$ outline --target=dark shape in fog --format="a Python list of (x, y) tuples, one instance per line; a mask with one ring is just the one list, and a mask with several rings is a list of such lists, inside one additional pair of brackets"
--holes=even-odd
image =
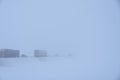
[(22, 54), (21, 57), (25, 58), (28, 57), (26, 54)]
[(45, 50), (35, 50), (34, 53), (34, 57), (47, 57), (47, 51)]
[(19, 57), (20, 53), (20, 51), (18, 50), (6, 49), (0, 49), (0, 58), (14, 58)]

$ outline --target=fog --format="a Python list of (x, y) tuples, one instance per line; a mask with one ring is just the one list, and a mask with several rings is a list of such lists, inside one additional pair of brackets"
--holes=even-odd
[(1, 38), (0, 45), (1, 48), (6, 48), (19, 49), (26, 53), (31, 52), (32, 54), (32, 50), (37, 49), (43, 49), (47, 50), (51, 53), (78, 53), (82, 55), (84, 51), (88, 51), (90, 53), (95, 50), (98, 51), (97, 49), (103, 49), (99, 51), (105, 51), (109, 52), (114, 51), (118, 52), (119, 40), (119, 21), (120, 17), (119, 10), (120, 10), (116, 0), (102, 0), (98, 1), (94, 0), (89, 1), (79, 0), (63, 0), (57, 1), (53, 0), (49, 1), (47, 0), (43, 1), (35, 0), (22, 0), (18, 1), (14, 0), (3, 0), (1, 5), (0, 6), (0, 34)]
[(49, 54), (71, 54), (78, 57), (78, 61), (83, 61), (82, 63), (90, 64), (89, 66), (93, 65), (91, 66), (98, 65), (95, 67), (104, 67), (101, 69), (109, 69), (105, 71), (107, 75), (108, 71), (111, 70), (111, 73), (115, 73), (112, 75), (119, 75), (120, 57), (120, 7), (119, 0), (43, 0), (45, 1), (37, 0), (2, 0), (0, 4), (0, 48), (17, 49), (22, 51), (20, 52), (30, 55), (32, 55), (34, 49), (36, 49), (47, 50)]

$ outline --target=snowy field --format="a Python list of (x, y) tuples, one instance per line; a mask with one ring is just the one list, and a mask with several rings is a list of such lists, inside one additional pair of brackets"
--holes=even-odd
[(56, 54), (72, 53), (80, 55), (76, 57), (59, 57), (37, 58), (17, 58), (11, 59), (13, 58), (0, 59), (0, 80), (120, 80), (120, 11), (119, 0), (0, 0), (0, 48), (20, 49), (23, 53), (30, 54), (34, 52), (28, 52), (34, 49), (43, 49), (50, 51), (50, 53)]
[(118, 71), (119, 73), (117, 65), (113, 64), (106, 63), (99, 63), (91, 61), (85, 61), (84, 59), (84, 64), (81, 58), (80, 60), (78, 57), (52, 57), (50, 58), (40, 58), (42, 59), (34, 58), (27, 58), (9, 59), (1, 59), (1, 61), (5, 64), (1, 64), (0, 69), (0, 80), (118, 80), (119, 76)]

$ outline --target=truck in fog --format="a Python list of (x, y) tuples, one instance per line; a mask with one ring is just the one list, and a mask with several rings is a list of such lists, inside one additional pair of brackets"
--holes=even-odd
[(0, 49), (0, 58), (15, 58), (20, 56), (20, 51), (18, 50), (6, 49)]

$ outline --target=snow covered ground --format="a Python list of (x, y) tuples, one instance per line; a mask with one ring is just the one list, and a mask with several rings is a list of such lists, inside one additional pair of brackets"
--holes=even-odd
[(24, 51), (21, 53), (30, 53), (23, 50), (41, 49), (45, 49), (53, 53), (72, 53), (82, 55), (77, 57), (51, 57), (38, 59), (34, 58), (26, 58), (4, 59), (0, 59), (0, 80), (120, 80), (120, 57), (119, 59), (120, 53), (120, 25), (120, 8), (118, 4), (118, 0), (2, 0), (2, 3), (0, 3), (0, 48), (7, 48), (20, 49)]
[(118, 72), (118, 65), (107, 63), (98, 63), (94, 61), (90, 61), (86, 60), (87, 61), (81, 59), (77, 57), (52, 57), (50, 58), (40, 58), (42, 59), (34, 58), (28, 58), (10, 59), (3, 59), (1, 60), (5, 63), (4, 64), (3, 66), (0, 66), (0, 80), (118, 80), (119, 76)]

